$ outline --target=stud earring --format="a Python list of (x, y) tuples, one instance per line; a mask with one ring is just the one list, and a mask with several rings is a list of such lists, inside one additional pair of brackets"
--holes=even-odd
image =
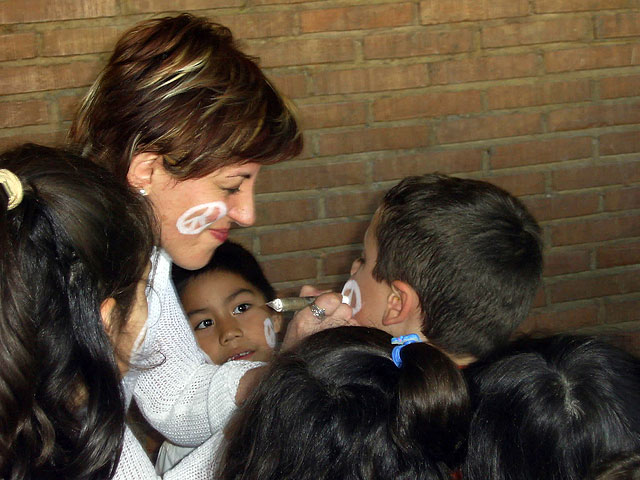
[(147, 196), (147, 192), (144, 188), (140, 188), (142, 189), (139, 189), (139, 193), (143, 196)]

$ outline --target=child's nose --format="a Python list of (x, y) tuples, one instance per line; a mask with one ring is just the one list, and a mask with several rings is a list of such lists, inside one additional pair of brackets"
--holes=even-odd
[(229, 322), (221, 328), (220, 337), (220, 341), (221, 345), (226, 345), (232, 341), (237, 338), (242, 337), (242, 330), (240, 330), (235, 322)]

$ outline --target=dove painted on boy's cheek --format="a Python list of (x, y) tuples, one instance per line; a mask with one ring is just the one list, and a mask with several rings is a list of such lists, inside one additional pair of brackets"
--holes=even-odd
[(265, 337), (267, 344), (271, 349), (275, 348), (276, 344), (276, 334), (273, 322), (268, 316), (264, 321), (264, 331)]
[(188, 235), (197, 235), (221, 218), (227, 214), (227, 208), (226, 203), (219, 201), (197, 205), (186, 210), (178, 219), (176, 223), (176, 228), (181, 234)]
[(358, 283), (353, 279), (349, 279), (345, 284), (342, 290), (341, 294), (349, 299), (349, 304), (352, 308), (352, 314), (355, 315), (361, 310), (362, 306), (361, 292)]

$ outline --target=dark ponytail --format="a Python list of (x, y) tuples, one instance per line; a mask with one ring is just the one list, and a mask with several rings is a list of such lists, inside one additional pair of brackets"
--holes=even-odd
[(265, 378), (233, 419), (228, 429), (228, 442), (223, 451), (217, 478), (224, 480), (254, 479), (269, 480), (326, 480), (340, 478), (355, 478), (365, 480), (448, 480), (451, 470), (457, 468), (468, 415), (466, 386), (460, 373), (450, 360), (435, 348), (425, 344), (416, 344), (405, 347), (401, 355), (405, 363), (400, 369), (391, 360), (391, 338), (386, 332), (362, 327), (341, 327), (323, 331), (309, 337), (292, 350), (281, 354), (274, 360)]
[(7, 194), (0, 188), (0, 366), (0, 477), (7, 480), (50, 479), (101, 479), (113, 477), (120, 453), (124, 432), (124, 403), (114, 349), (103, 327), (100, 311), (101, 302), (110, 297), (116, 300), (119, 312), (112, 328), (122, 329), (134, 301), (137, 285), (144, 273), (153, 243), (153, 227), (148, 208), (140, 198), (118, 183), (103, 169), (63, 151), (34, 145), (26, 145), (0, 155), (0, 169), (6, 169), (19, 177), (25, 196), (17, 207), (7, 210)]

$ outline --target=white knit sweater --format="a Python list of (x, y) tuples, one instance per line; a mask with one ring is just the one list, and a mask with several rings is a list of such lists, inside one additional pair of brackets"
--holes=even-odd
[[(152, 257), (152, 283), (147, 296), (149, 308), (148, 318), (131, 361), (131, 368), (123, 380), (127, 407), (133, 395), (146, 420), (174, 444), (191, 447), (198, 447), (172, 470), (166, 473), (162, 478), (167, 479), (177, 478), (198, 480), (211, 477), (216, 447), (219, 443), (222, 429), (235, 407), (235, 396), (241, 377), (250, 369), (256, 367), (256, 363), (245, 361), (230, 362), (218, 367), (209, 363), (205, 354), (200, 350), (179, 302), (175, 289), (171, 281), (171, 259), (166, 252), (159, 250)], [(128, 428), (122, 455), (114, 478), (122, 480), (159, 478), (146, 454)]]

